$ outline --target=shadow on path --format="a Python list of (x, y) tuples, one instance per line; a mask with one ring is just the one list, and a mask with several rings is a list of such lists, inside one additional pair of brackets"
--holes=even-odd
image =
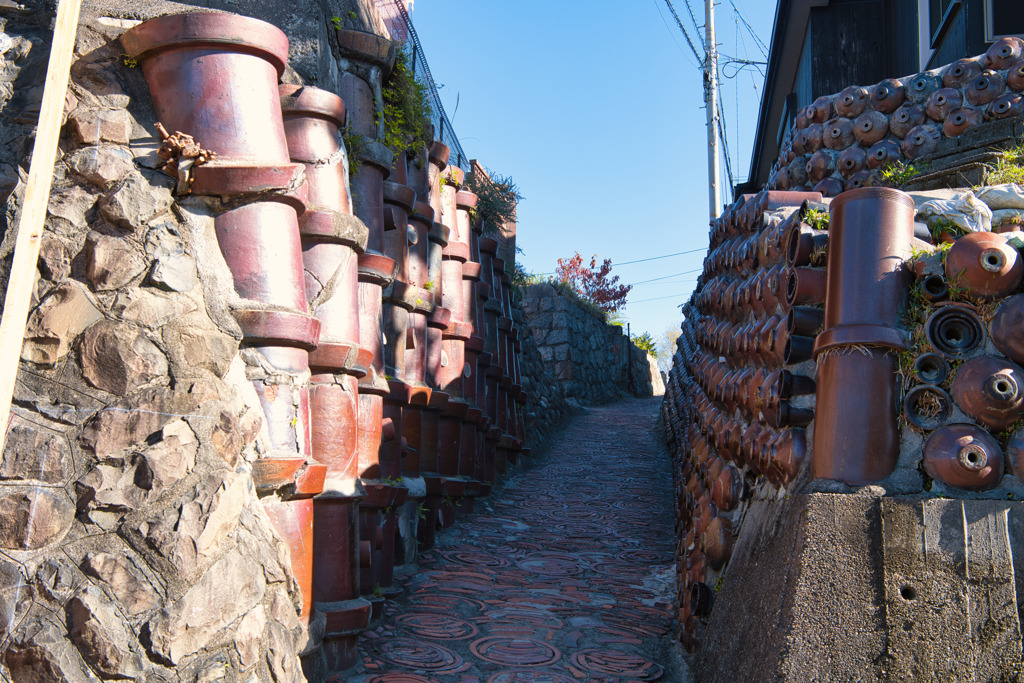
[(403, 594), (387, 604), (382, 622), (359, 639), (363, 662), (349, 681), (368, 683), (400, 682), (477, 683), (689, 680), (673, 643), (674, 618), (673, 512), (670, 461), (655, 427), (660, 399), (628, 399), (573, 418), (536, 463), (513, 478), (492, 498), (477, 502), (477, 510), (438, 536), (438, 546), (422, 555), (420, 568), (402, 581)]

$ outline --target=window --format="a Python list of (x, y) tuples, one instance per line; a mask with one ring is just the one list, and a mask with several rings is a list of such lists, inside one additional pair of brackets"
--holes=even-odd
[(1024, 35), (1024, 4), (1019, 0), (985, 0), (984, 6), (985, 12), (986, 42), (993, 42), (1001, 37), (1009, 35)]
[(956, 13), (960, 8), (961, 0), (929, 0), (930, 42), (932, 48), (935, 48), (941, 40), (943, 35), (950, 24)]

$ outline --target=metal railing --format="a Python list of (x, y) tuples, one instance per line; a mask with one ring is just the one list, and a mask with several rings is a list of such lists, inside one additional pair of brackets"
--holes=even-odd
[(429, 93), (428, 100), (431, 110), (431, 121), (434, 127), (434, 139), (443, 142), (450, 150), (449, 164), (458, 166), (465, 171), (469, 171), (469, 158), (465, 153), (441, 102), (437, 87), (429, 68), (423, 48), (407, 12), (403, 0), (376, 0), (376, 6), (383, 15), (394, 40), (403, 42), (409, 52), (410, 65), (416, 78), (426, 85)]

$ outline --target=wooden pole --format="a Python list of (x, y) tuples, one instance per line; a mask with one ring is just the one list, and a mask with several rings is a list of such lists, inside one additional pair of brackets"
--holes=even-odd
[(12, 268), (5, 296), (3, 313), (0, 319), (0, 454), (5, 446), (11, 415), (11, 404), (31, 299), (50, 191), (80, 10), (81, 0), (59, 0), (39, 117), (22, 208), (16, 219), (17, 229)]

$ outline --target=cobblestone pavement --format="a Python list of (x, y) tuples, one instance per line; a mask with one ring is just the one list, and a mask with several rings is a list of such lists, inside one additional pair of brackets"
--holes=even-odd
[(674, 574), (670, 462), (655, 428), (660, 401), (629, 399), (573, 418), (565, 430), (555, 436), (549, 450), (468, 515), (461, 516), (454, 527), (439, 534), (437, 547), (423, 554), (419, 570), (404, 579), (402, 596), (387, 603), (381, 623), (360, 638), (362, 663), (352, 680), (361, 683), (410, 682), (458, 683), (680, 681), (689, 679), (673, 662), (678, 660), (672, 645)]

